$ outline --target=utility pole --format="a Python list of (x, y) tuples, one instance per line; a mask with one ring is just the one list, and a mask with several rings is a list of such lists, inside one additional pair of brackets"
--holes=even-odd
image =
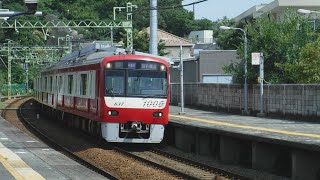
[[(113, 16), (114, 22), (116, 19), (116, 11), (118, 10), (120, 12), (124, 9), (126, 9), (126, 21), (122, 21), (121, 24), (127, 27), (124, 27), (125, 30), (127, 34), (127, 49), (130, 51), (134, 50), (133, 49), (133, 37), (132, 32), (133, 34), (132, 24), (133, 12), (133, 8), (137, 9), (139, 7), (136, 5), (131, 4), (133, 3), (128, 2), (126, 5), (126, 7), (113, 7)], [(113, 36), (113, 33), (111, 28), (111, 35)], [(112, 36), (111, 42), (112, 40), (112, 45), (113, 43), (113, 38)]]
[(150, 0), (150, 38), (149, 49), (149, 53), (154, 55), (158, 55), (158, 26), (157, 9), (157, 0)]
[(8, 41), (8, 52), (7, 50), (8, 56), (8, 95), (7, 93), (8, 99), (11, 99), (11, 63), (12, 59), (10, 49), (10, 41)]
[(181, 102), (181, 111), (178, 113), (181, 115), (185, 114), (184, 109), (184, 84), (183, 79), (184, 81), (183, 75), (184, 77), (183, 70), (183, 64), (182, 51), (183, 53), (182, 49), (182, 45), (180, 41), (180, 85), (181, 91), (180, 89), (181, 94), (180, 92), (181, 96), (180, 98)]
[(193, 20), (195, 20), (195, 4), (193, 4)]
[[(11, 17), (22, 15), (32, 15), (41, 16), (42, 14), (42, 12), (38, 12), (36, 11), (37, 9), (38, 0), (24, 0), (25, 4), (28, 9), (28, 10), (23, 12), (15, 11), (9, 11), (9, 9), (1, 9), (0, 13), (0, 17), (5, 20), (6, 20)], [(10, 41), (8, 41), (8, 52), (7, 50), (8, 56), (8, 99), (12, 98), (11, 97), (11, 63), (12, 59), (10, 49)], [(0, 6), (2, 7), (2, 2), (0, 2)]]

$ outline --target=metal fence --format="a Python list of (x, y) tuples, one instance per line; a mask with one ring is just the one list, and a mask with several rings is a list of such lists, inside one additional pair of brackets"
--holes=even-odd
[[(28, 93), (25, 91), (27, 91), (26, 88), (26, 84), (12, 84), (11, 87), (11, 93), (13, 96), (16, 95), (20, 95)], [(9, 86), (5, 84), (6, 85), (1, 85), (0, 88), (0, 97), (3, 96), (7, 96), (8, 91), (9, 87)]]

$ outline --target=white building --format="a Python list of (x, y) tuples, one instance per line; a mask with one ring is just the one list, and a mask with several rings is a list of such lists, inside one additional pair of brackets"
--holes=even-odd
[[(316, 10), (320, 10), (320, 0), (276, 0), (268, 4), (263, 4), (254, 6), (246, 11), (242, 13), (233, 19), (236, 22), (249, 22), (261, 16), (269, 16), (273, 18), (281, 18), (284, 12), (289, 8), (296, 9), (296, 10), (301, 9)], [(316, 14), (311, 14), (310, 16), (311, 20), (316, 18)]]
[(213, 31), (211, 30), (202, 30), (200, 31), (194, 31), (190, 32), (190, 33), (188, 38), (194, 43), (213, 43)]

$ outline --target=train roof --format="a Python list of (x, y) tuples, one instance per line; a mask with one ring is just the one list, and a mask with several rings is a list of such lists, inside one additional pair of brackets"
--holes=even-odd
[[(94, 43), (78, 51), (75, 51), (66, 55), (60, 59), (60, 61), (46, 68), (44, 71), (74, 67), (86, 65), (97, 64), (101, 62), (105, 57), (111, 56), (119, 54), (128, 54), (128, 53), (125, 49), (121, 48), (113, 47), (109, 45), (97, 43)], [(172, 64), (172, 59), (167, 57), (159, 56), (154, 55), (137, 51), (133, 53), (136, 55), (141, 55), (154, 57), (158, 58), (163, 59), (168, 62), (169, 65)]]

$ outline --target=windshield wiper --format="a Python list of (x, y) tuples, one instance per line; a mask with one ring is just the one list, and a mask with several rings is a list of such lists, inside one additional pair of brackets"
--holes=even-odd
[(108, 89), (107, 87), (106, 90), (106, 94), (108, 94), (114, 97), (115, 97), (113, 90), (113, 88)]

